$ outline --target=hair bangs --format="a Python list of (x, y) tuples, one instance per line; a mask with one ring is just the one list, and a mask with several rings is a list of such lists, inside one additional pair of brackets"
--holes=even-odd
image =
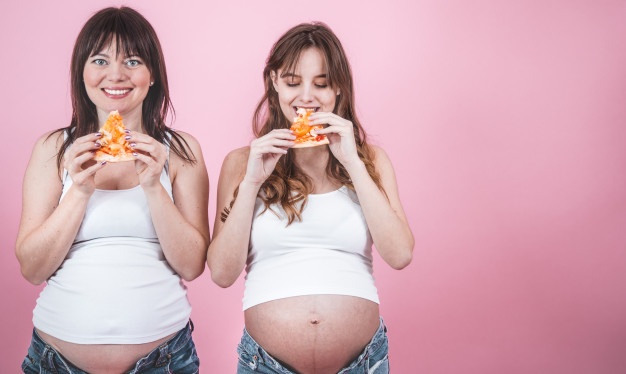
[(91, 35), (95, 35), (91, 41), (90, 55), (94, 55), (110, 47), (115, 43), (116, 51), (116, 58), (121, 54), (126, 57), (131, 56), (136, 56), (142, 58), (150, 66), (149, 62), (151, 61), (149, 41), (145, 36), (145, 29), (127, 14), (120, 12), (114, 16), (106, 19), (102, 19), (101, 23), (94, 25)]

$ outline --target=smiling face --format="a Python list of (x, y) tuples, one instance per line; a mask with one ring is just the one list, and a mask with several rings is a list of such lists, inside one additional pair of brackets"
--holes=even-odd
[(141, 117), (142, 104), (150, 89), (151, 73), (141, 57), (124, 55), (123, 51), (118, 52), (116, 46), (115, 39), (110, 43), (101, 50), (88, 57), (83, 70), (83, 80), (87, 94), (98, 110), (98, 116), (102, 122), (106, 119), (110, 111), (118, 110), (123, 117), (134, 116)]
[(297, 116), (296, 112), (298, 108), (306, 108), (324, 112), (332, 112), (335, 107), (337, 93), (328, 83), (327, 70), (323, 56), (317, 48), (307, 48), (309, 49), (303, 50), (293, 72), (280, 69), (276, 72), (272, 71), (271, 76), (274, 88), (277, 93), (280, 106), (283, 113), (290, 123)]

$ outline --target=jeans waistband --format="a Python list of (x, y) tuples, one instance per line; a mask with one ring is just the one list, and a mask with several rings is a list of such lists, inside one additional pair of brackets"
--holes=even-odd
[(185, 328), (181, 330), (173, 337), (153, 350), (146, 356), (138, 361), (134, 369), (131, 373), (138, 371), (146, 367), (160, 367), (166, 365), (173, 355), (177, 353), (179, 350), (183, 349), (192, 337), (192, 333), (194, 329), (193, 323), (190, 319)]
[[(176, 335), (153, 350), (146, 356), (137, 361), (135, 368), (130, 372), (133, 373), (147, 367), (158, 367), (166, 365), (171, 356), (180, 350), (184, 348), (191, 338), (194, 327), (190, 319), (185, 328), (179, 331)], [(83, 373), (83, 371), (73, 365), (68, 361), (58, 352), (44, 341), (39, 335), (36, 330), (33, 330), (33, 338), (31, 343), (31, 347), (38, 356), (43, 356), (52, 351), (72, 372)]]

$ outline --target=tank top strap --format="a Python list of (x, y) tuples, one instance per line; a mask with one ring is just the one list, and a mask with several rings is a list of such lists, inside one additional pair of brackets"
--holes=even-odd
[(164, 169), (167, 176), (169, 176), (169, 169), (170, 151), (170, 147), (172, 139), (172, 135), (170, 132), (166, 132), (166, 142), (165, 140), (164, 144), (166, 147), (166, 158), (164, 166)]
[[(63, 168), (62, 184), (64, 187), (67, 182), (67, 179), (69, 176), (67, 169)], [(66, 141), (69, 135), (68, 132), (68, 130), (64, 130), (63, 134), (64, 138), (64, 142)]]

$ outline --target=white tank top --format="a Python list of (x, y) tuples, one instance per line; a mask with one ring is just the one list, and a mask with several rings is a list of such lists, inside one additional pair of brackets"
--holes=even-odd
[[(46, 333), (62, 340), (79, 344), (137, 344), (155, 341), (183, 329), (190, 318), (191, 306), (187, 298), (186, 288), (181, 279), (166, 261), (153, 226), (145, 194), (140, 185), (127, 190), (96, 190), (90, 198), (84, 218), (74, 243), (63, 263), (47, 282), (37, 301), (33, 314), (34, 326)], [(165, 167), (159, 180), (172, 198), (171, 183)], [(62, 199), (73, 182), (65, 172)]]
[(348, 295), (359, 297), (379, 303), (377, 291), (374, 283), (372, 263), (372, 240), (356, 194), (345, 186), (333, 192), (309, 195), (307, 204), (302, 214), (302, 221), (295, 221), (288, 227), (284, 212), (279, 206), (275, 206), (261, 214), (265, 206), (261, 200), (257, 198), (251, 233), (243, 305), (244, 310), (261, 303), (287, 297), (322, 294)]

